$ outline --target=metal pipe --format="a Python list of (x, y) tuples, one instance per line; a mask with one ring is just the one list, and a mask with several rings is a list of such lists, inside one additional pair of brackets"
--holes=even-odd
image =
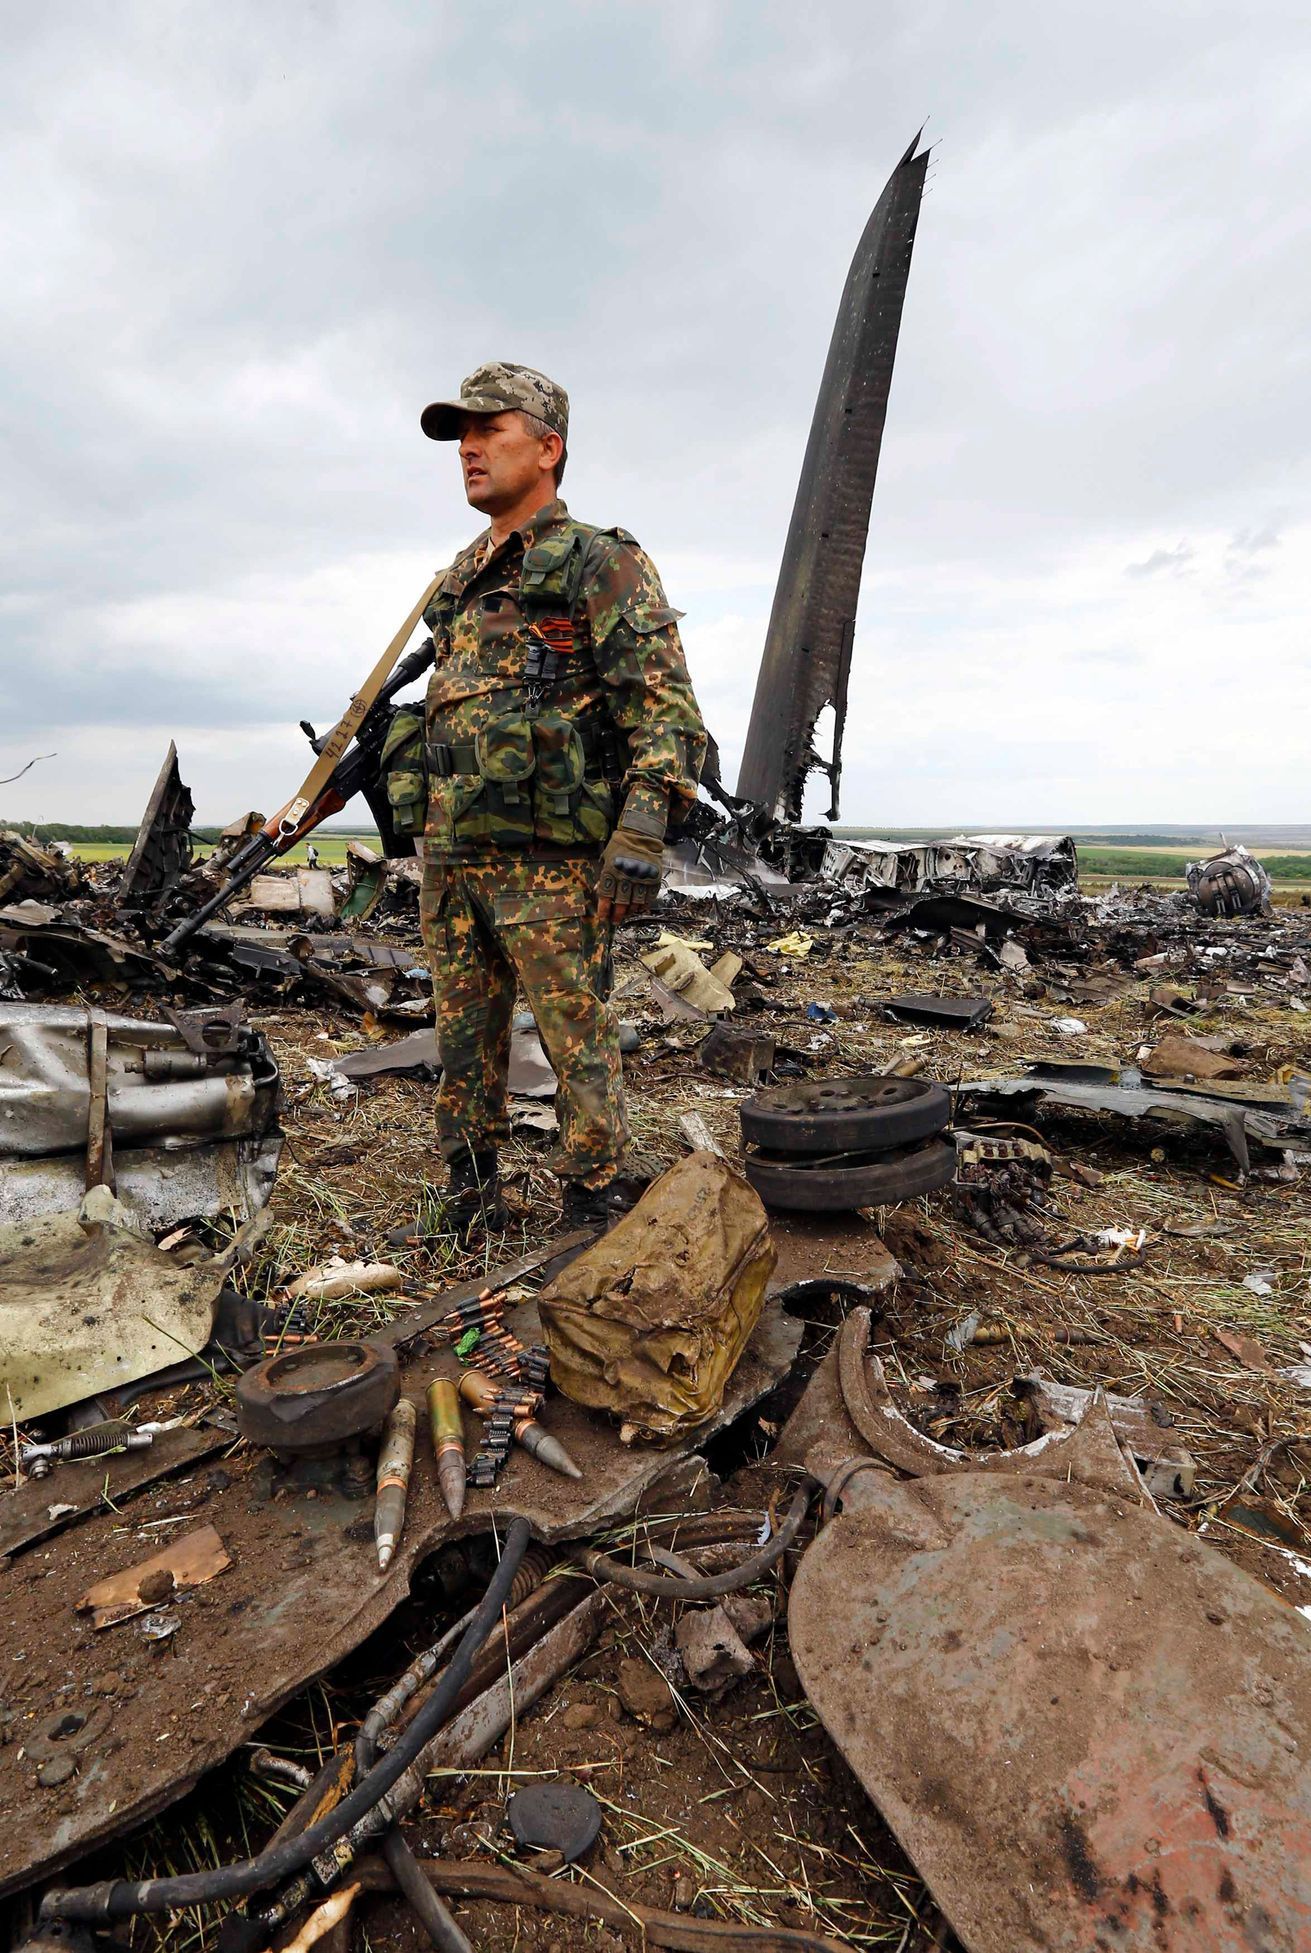
[(472, 1945), (422, 1871), (417, 1860), (399, 1829), (392, 1829), (383, 1840), (382, 1854), (408, 1904), (422, 1925), (432, 1945), (445, 1953), (473, 1953)]
[(656, 1598), (691, 1601), (715, 1598), (740, 1590), (774, 1566), (793, 1543), (810, 1506), (811, 1488), (799, 1489), (779, 1530), (762, 1550), (736, 1567), (721, 1575), (687, 1578), (650, 1572), (594, 1551), (585, 1551), (578, 1557), (585, 1569), (595, 1577)]

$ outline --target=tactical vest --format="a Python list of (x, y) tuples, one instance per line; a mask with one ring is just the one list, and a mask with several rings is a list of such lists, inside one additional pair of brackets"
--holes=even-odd
[[(554, 533), (524, 550), (517, 600), (530, 637), (515, 708), (492, 716), (468, 744), (429, 741), (424, 708), (405, 708), (396, 715), (384, 747), (382, 766), (396, 830), (426, 835), (438, 850), (531, 850), (534, 846), (591, 851), (603, 846), (615, 824), (617, 791), (624, 768), (620, 737), (606, 715), (590, 714), (581, 719), (552, 707), (552, 696), (575, 658), (592, 656), (590, 628), (580, 605), (587, 554), (598, 535), (634, 540), (622, 529), (604, 530), (567, 518)], [(440, 590), (426, 614), (435, 633), (449, 630), (477, 573)]]

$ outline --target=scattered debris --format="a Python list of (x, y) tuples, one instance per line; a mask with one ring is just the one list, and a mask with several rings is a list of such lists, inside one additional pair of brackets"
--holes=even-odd
[(1299, 1133), (1311, 1131), (1292, 1099), (1268, 1094), (1251, 1101), (1158, 1086), (1153, 1090), (1128, 1081), (1141, 1075), (1103, 1066), (1065, 1066), (1046, 1061), (1032, 1064), (1023, 1076), (967, 1081), (956, 1087), (957, 1102), (982, 1110), (994, 1101), (1022, 1100), (1021, 1117), (1031, 1120), (1050, 1107), (1112, 1113), (1134, 1121), (1143, 1118), (1166, 1127), (1193, 1124), (1218, 1128), (1241, 1170), (1250, 1170), (1249, 1138), (1282, 1151)]
[(731, 989), (708, 969), (697, 955), (695, 946), (664, 929), (655, 949), (642, 957), (642, 962), (679, 1002), (706, 1016), (733, 1010), (735, 1001)]
[(709, 1072), (748, 1087), (758, 1086), (773, 1072), (776, 1060), (776, 1041), (771, 1035), (714, 1025), (697, 1048), (699, 1061)]
[(163, 1551), (91, 1586), (76, 1604), (78, 1612), (90, 1612), (92, 1629), (103, 1630), (172, 1600), (174, 1596), (209, 1581), (233, 1563), (217, 1531), (208, 1525), (172, 1541)]
[(781, 956), (800, 959), (808, 957), (814, 946), (814, 939), (802, 931), (794, 931), (768, 942), (764, 947), (771, 952)]
[(256, 875), (252, 879), (241, 907), (272, 914), (287, 914), (333, 918), (337, 912), (331, 876), (326, 869), (301, 868), (293, 871)]
[(964, 835), (930, 842), (829, 841), (821, 867), (825, 876), (852, 892), (876, 888), (910, 892), (949, 887), (960, 891), (1037, 890), (1054, 893), (1077, 886), (1077, 850), (1069, 836), (1019, 835)]
[(1247, 1068), (1242, 1062), (1218, 1054), (1203, 1041), (1182, 1035), (1172, 1034), (1161, 1039), (1142, 1061), (1142, 1071), (1149, 1076), (1199, 1081), (1236, 1079), (1243, 1076)]
[(674, 1629), (674, 1639), (689, 1685), (701, 1693), (718, 1694), (742, 1677), (752, 1672), (753, 1660), (749, 1649), (723, 1606), (689, 1610), (683, 1614)]
[(976, 997), (949, 997), (916, 992), (889, 997), (883, 1008), (895, 1020), (961, 1029), (975, 1029), (988, 1020), (994, 1011), (991, 999)]
[(679, 1129), (681, 1138), (690, 1151), (710, 1153), (722, 1159), (724, 1155), (722, 1149), (715, 1140), (701, 1115), (694, 1112), (680, 1114)]
[(190, 868), (193, 857), (191, 823), (195, 805), (190, 791), (180, 779), (176, 744), (170, 741), (165, 759), (148, 800), (139, 829), (113, 898), (118, 907), (150, 916), (157, 914)]
[(272, 1190), (283, 1137), (279, 1123), (280, 1077), (265, 1038), (228, 1013), (175, 1014), (173, 1023), (148, 1022), (70, 1006), (0, 1003), (0, 1213), (14, 1221), (74, 1210), (88, 1183), (88, 1134), (94, 1120), (103, 1159), (92, 1177), (110, 1177), (126, 1212), (157, 1231), (184, 1219), (230, 1213), (245, 1221), (264, 1208)]
[(1266, 1353), (1255, 1339), (1243, 1333), (1217, 1327), (1213, 1333), (1218, 1341), (1248, 1369), (1273, 1377), (1276, 1372)]
[(1263, 866), (1240, 843), (1201, 862), (1188, 863), (1185, 871), (1189, 890), (1204, 914), (1229, 917), (1262, 913), (1268, 909), (1272, 890), (1270, 878)]
[(182, 1266), (141, 1232), (139, 1219), (101, 1187), (88, 1194), (79, 1208), (0, 1227), (0, 1369), (10, 1418), (31, 1419), (162, 1371), (183, 1356), (196, 1356), (210, 1341), (218, 1298), (232, 1261), (226, 1253)]
[(77, 893), (80, 880), (75, 864), (33, 840), (12, 832), (0, 832), (0, 904), (25, 905), (58, 902)]
[(318, 1268), (307, 1271), (288, 1285), (286, 1292), (289, 1300), (335, 1300), (350, 1296), (383, 1293), (401, 1289), (404, 1285), (404, 1277), (399, 1269), (388, 1263), (346, 1262), (338, 1256)]
[[(1172, 1434), (1172, 1420), (1162, 1406), (1138, 1397), (1125, 1397), (1104, 1393), (1102, 1399), (1119, 1443), (1132, 1457), (1154, 1499), (1188, 1499), (1194, 1494), (1197, 1462)], [(1036, 1436), (1046, 1432), (1069, 1432), (1078, 1426), (1091, 1407), (1094, 1393), (1081, 1387), (1054, 1382), (1040, 1375), (1014, 1378), (1014, 1389), (1032, 1413)]]

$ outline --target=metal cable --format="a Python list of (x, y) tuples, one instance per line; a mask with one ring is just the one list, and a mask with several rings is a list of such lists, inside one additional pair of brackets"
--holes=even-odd
[(582, 1565), (592, 1576), (658, 1599), (690, 1601), (710, 1599), (741, 1590), (774, 1566), (791, 1546), (805, 1518), (811, 1500), (811, 1488), (803, 1487), (795, 1496), (778, 1532), (757, 1554), (723, 1574), (691, 1578), (658, 1573), (635, 1567), (596, 1551), (585, 1551), (579, 1556)]

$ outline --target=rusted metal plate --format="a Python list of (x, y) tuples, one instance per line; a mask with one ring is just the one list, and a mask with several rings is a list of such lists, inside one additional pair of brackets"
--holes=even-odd
[(1311, 1941), (1311, 1627), (1298, 1613), (1194, 1536), (1083, 1485), (1020, 1475), (967, 1473), (902, 1484), (868, 1471), (858, 1481), (861, 1504), (822, 1532), (803, 1559), (790, 1597), (789, 1638), (811, 1704), (908, 1852), (969, 1953), (1293, 1953)]
[[(850, 1295), (851, 1301), (867, 1300), (894, 1286), (902, 1271), (886, 1247), (874, 1221), (857, 1214), (840, 1216), (781, 1214), (771, 1218), (771, 1235), (778, 1255), (769, 1293), (774, 1294), (806, 1284)], [(790, 1312), (805, 1316), (806, 1308), (793, 1305)]]
[(73, 1525), (95, 1510), (116, 1510), (138, 1491), (234, 1444), (232, 1436), (221, 1430), (183, 1428), (160, 1433), (150, 1448), (62, 1462), (51, 1476), (33, 1480), (0, 1498), (0, 1555), (7, 1555)]
[[(203, 1772), (252, 1737), (270, 1713), (361, 1643), (405, 1597), (415, 1565), (446, 1541), (524, 1515), (544, 1541), (589, 1535), (627, 1512), (693, 1443), (657, 1449), (621, 1446), (615, 1426), (557, 1396), (549, 1400), (543, 1419), (584, 1470), (581, 1484), (555, 1475), (516, 1446), (494, 1492), (471, 1492), (459, 1523), (449, 1520), (429, 1446), (417, 1450), (405, 1530), (388, 1575), (378, 1575), (370, 1504), (310, 1490), (273, 1498), (269, 1454), (240, 1452), (219, 1473), (141, 1494), (130, 1509), (131, 1526), (111, 1512), (86, 1519), (68, 1535), (31, 1548), (8, 1570), (6, 1600), (6, 1768), (0, 1772), (0, 1893), (30, 1884), (151, 1816), (192, 1786)], [(110, 1651), (73, 1608), (87, 1586), (132, 1564), (168, 1533), (159, 1522), (193, 1515), (218, 1529), (233, 1562), (221, 1579), (178, 1598), (181, 1624), (161, 1656), (131, 1623), (118, 1629)], [(77, 1774), (53, 1789), (35, 1785), (35, 1768), (18, 1759), (24, 1733), (70, 1700), (69, 1690), (110, 1704), (104, 1741), (80, 1753)], [(695, 1436), (698, 1443), (745, 1411), (786, 1372), (796, 1354), (802, 1327), (768, 1303), (716, 1419)], [(404, 1393), (420, 1407), (430, 1378), (458, 1370), (449, 1350), (410, 1363)], [(528, 1301), (512, 1317), (513, 1330), (527, 1343), (541, 1338), (535, 1306)]]

